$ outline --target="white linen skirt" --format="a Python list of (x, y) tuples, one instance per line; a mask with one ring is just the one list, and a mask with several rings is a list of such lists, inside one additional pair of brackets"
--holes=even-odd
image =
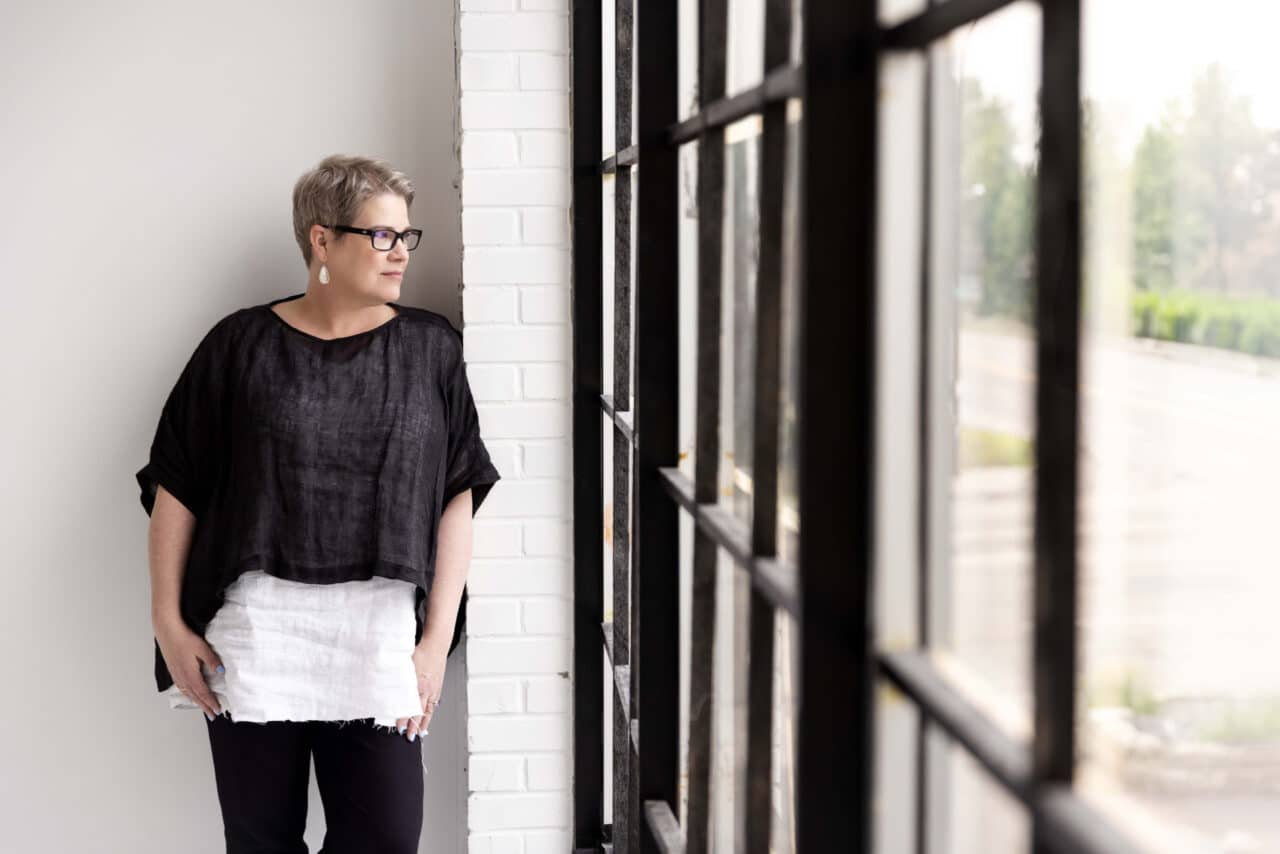
[[(221, 708), (233, 721), (342, 721), (373, 718), (374, 725), (394, 727), (396, 719), (423, 714), (412, 657), (415, 631), (415, 586), (409, 582), (381, 577), (330, 584), (310, 584), (278, 578), (261, 571), (249, 571), (238, 577), (226, 591), (224, 601), (206, 629), (205, 639), (226, 666), (224, 675), (203, 666), (204, 677)], [(164, 692), (172, 709), (200, 709), (174, 686)]]

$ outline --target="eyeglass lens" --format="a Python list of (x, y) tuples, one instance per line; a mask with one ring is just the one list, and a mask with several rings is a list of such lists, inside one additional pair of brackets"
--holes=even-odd
[[(377, 230), (372, 234), (373, 247), (378, 250), (388, 251), (392, 248), (397, 237), (397, 232), (389, 230)], [(406, 249), (410, 251), (416, 249), (421, 235), (416, 231), (411, 231), (404, 234), (403, 239)]]

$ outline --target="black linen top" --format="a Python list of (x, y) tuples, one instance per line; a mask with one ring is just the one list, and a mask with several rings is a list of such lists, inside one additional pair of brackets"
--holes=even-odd
[[(269, 307), (304, 295), (300, 293), (234, 311), (215, 323), (200, 341), (165, 402), (146, 464), (136, 474), (143, 507), (150, 517), (159, 483), (193, 513), (197, 520), (180, 592), (180, 612), (188, 627), (202, 635), (223, 601), (225, 589), (244, 572), (254, 570), (298, 582), (326, 584), (382, 576), (416, 585), (416, 643), (421, 640), (435, 567), (439, 519), (451, 498), (471, 488), (474, 514), (500, 477), (481, 438), (476, 409), (466, 375), (461, 334), (439, 313), (389, 302), (399, 313), (381, 326), (353, 335), (324, 340), (290, 325)], [(161, 693), (174, 683), (155, 641), (155, 679)], [(464, 587), (449, 652), (457, 646), (463, 630), (467, 592)]]

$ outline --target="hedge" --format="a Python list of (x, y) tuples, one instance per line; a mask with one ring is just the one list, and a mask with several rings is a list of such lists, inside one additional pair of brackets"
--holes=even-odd
[(1132, 297), (1132, 331), (1135, 336), (1207, 346), (1264, 356), (1280, 358), (1280, 301), (1263, 298), (1241, 298), (1182, 291), (1160, 293), (1138, 290)]

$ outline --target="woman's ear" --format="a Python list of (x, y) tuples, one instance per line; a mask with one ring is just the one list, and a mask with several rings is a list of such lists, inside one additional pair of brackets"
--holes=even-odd
[(314, 224), (311, 228), (309, 236), (313, 255), (321, 264), (326, 263), (327, 259), (327, 240), (324, 227), (318, 224)]

